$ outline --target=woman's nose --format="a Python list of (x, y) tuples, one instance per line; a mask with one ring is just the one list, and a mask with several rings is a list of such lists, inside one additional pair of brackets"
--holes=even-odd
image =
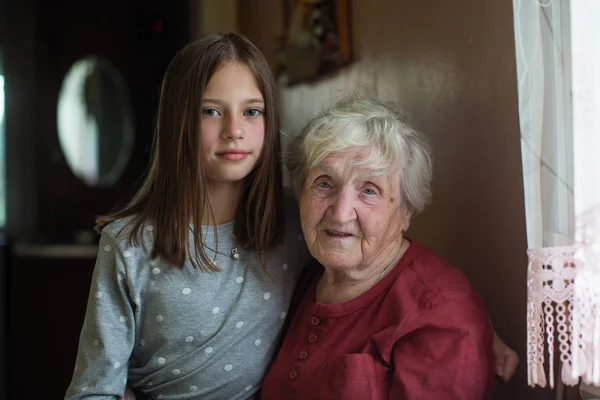
[(330, 219), (334, 222), (341, 223), (345, 223), (353, 220), (356, 218), (356, 214), (354, 200), (354, 196), (346, 190), (341, 190), (333, 197), (332, 202), (328, 210), (329, 215)]

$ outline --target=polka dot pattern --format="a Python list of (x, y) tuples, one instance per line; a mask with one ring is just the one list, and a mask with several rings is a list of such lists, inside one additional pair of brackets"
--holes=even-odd
[[(251, 379), (242, 382), (241, 377), (258, 370), (264, 366), (262, 360), (271, 348), (277, 331), (286, 317), (285, 306), (288, 302), (293, 284), (287, 271), (296, 272), (301, 256), (286, 258), (293, 253), (282, 248), (273, 259), (268, 260), (269, 272), (273, 271), (277, 280), (269, 280), (254, 272), (250, 260), (238, 265), (225, 255), (217, 261), (228, 271), (226, 280), (216, 277), (197, 279), (190, 275), (191, 267), (187, 264), (183, 273), (177, 269), (173, 269), (160, 259), (153, 259), (140, 248), (128, 246), (124, 248), (109, 240), (101, 243), (101, 251), (110, 262), (113, 253), (120, 256), (125, 263), (110, 279), (122, 281), (118, 287), (130, 289), (129, 299), (136, 314), (127, 313), (126, 317), (116, 306), (105, 321), (113, 321), (111, 328), (118, 324), (121, 330), (143, 322), (144, 328), (137, 332), (136, 346), (140, 352), (165, 378), (180, 382), (183, 396), (194, 397), (212, 388), (199, 387), (199, 380), (194, 381), (194, 370), (185, 364), (178, 363), (181, 356), (162, 344), (168, 343), (185, 352), (199, 352), (198, 360), (211, 364), (215, 375), (220, 374), (225, 381), (237, 383), (237, 391), (246, 391), (248, 397), (258, 389), (258, 382)], [(119, 374), (119, 383), (123, 378), (125, 368), (141, 366), (132, 360), (113, 358), (104, 361), (104, 372)], [(112, 286), (100, 283), (91, 293), (97, 305), (109, 307), (115, 294)], [(98, 354), (102, 354), (99, 347), (110, 349), (119, 345), (110, 341), (99, 341), (100, 336), (91, 334), (86, 343)], [(237, 334), (240, 344), (233, 349), (222, 347), (223, 335)], [(299, 246), (293, 242), (297, 234), (292, 231), (287, 235), (290, 248)], [(249, 358), (256, 356), (251, 363), (246, 363), (234, 354), (247, 354)], [(91, 329), (103, 323), (102, 319), (89, 320)], [(151, 232), (155, 227), (147, 224), (144, 229)], [(96, 382), (89, 382), (90, 388), (87, 393), (94, 389)], [(255, 315), (260, 315), (263, 319), (255, 322)], [(149, 390), (154, 386), (146, 381)], [(303, 241), (303, 236), (298, 233), (298, 239)], [(98, 326), (100, 332), (107, 327)], [(190, 310), (202, 312), (196, 315)]]

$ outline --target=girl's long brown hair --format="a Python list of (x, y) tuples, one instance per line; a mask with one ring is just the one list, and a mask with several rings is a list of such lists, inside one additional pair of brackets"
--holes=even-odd
[(154, 226), (153, 258), (160, 257), (181, 268), (188, 258), (194, 267), (207, 271), (220, 271), (206, 253), (201, 229), (193, 237), (193, 246), (190, 245), (190, 224), (201, 228), (205, 212), (212, 212), (208, 198), (205, 173), (200, 162), (200, 116), (203, 94), (208, 82), (217, 69), (231, 61), (243, 63), (253, 72), (265, 103), (265, 140), (260, 160), (246, 180), (244, 192), (236, 213), (234, 229), (238, 245), (247, 247), (256, 252), (260, 263), (264, 269), (263, 253), (282, 241), (284, 229), (282, 175), (278, 110), (275, 83), (267, 62), (256, 46), (240, 34), (230, 33), (222, 35), (207, 35), (189, 44), (177, 53), (167, 69), (162, 84), (152, 150), (152, 160), (148, 174), (141, 187), (127, 206), (108, 215), (97, 217), (95, 229), (100, 230), (112, 221), (132, 216), (128, 231), (130, 244), (143, 244), (141, 231), (147, 223)]

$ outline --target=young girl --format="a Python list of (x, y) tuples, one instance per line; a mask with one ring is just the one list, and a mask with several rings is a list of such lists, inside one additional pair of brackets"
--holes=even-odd
[[(296, 204), (283, 197), (278, 109), (275, 98), (276, 87), (267, 63), (258, 49), (241, 35), (211, 35), (192, 42), (176, 55), (165, 74), (159, 104), (151, 169), (142, 187), (126, 208), (111, 215), (98, 219), (101, 238), (74, 375), (65, 399), (117, 399), (123, 395), (127, 383), (138, 392), (156, 399), (247, 399), (255, 394), (273, 357), (295, 284), (301, 269), (310, 259), (300, 229)], [(518, 361), (516, 355), (497, 338), (495, 348), (498, 367), (504, 367), (504, 377), (511, 377)]]
[(177, 54), (166, 71), (161, 91), (151, 169), (141, 189), (124, 210), (99, 219), (101, 239), (73, 378), (66, 399), (94, 399), (121, 398), (127, 382), (137, 391), (158, 399), (246, 399), (256, 392), (272, 358), (300, 269), (310, 258), (302, 238), (294, 204), (285, 204), (283, 197), (278, 113), (273, 79), (267, 63), (258, 48), (238, 34), (209, 35), (191, 43)]

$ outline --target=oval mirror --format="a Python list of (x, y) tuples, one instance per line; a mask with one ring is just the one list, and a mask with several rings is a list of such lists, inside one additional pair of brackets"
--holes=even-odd
[(77, 61), (70, 67), (62, 83), (58, 101), (57, 116), (58, 133), (61, 149), (72, 172), (87, 185), (95, 187), (108, 186), (117, 181), (128, 163), (134, 139), (134, 128), (132, 111), (126, 85), (118, 70), (107, 60), (99, 57), (89, 57)]

